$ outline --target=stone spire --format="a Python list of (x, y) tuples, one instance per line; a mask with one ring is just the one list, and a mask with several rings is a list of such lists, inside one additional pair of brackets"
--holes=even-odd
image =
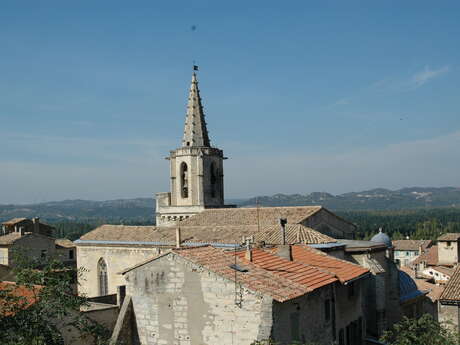
[(184, 147), (188, 146), (203, 147), (210, 147), (210, 142), (207, 130), (203, 109), (199, 92), (198, 83), (196, 73), (193, 73), (187, 107), (187, 111), (182, 146)]

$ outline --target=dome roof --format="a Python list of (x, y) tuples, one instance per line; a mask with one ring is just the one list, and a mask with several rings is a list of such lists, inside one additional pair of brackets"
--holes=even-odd
[(417, 286), (414, 280), (406, 273), (400, 270), (398, 271), (399, 277), (399, 284), (400, 298), (400, 302), (404, 302), (425, 294), (428, 292), (426, 291), (420, 291)]
[(382, 232), (382, 228), (380, 228), (379, 231), (379, 233), (373, 236), (370, 241), (374, 242), (381, 243), (385, 244), (388, 248), (392, 247), (392, 243), (390, 237), (386, 234)]

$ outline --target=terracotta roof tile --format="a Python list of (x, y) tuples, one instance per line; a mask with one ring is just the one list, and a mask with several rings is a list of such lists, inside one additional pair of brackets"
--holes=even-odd
[(64, 238), (60, 238), (62, 239), (56, 239), (55, 241), (55, 245), (60, 247), (67, 248), (74, 248), (75, 246), (75, 245), (71, 240)]
[(428, 266), (434, 266), (438, 265), (438, 247), (439, 246), (435, 245), (426, 250), (425, 252), (414, 260), (413, 259), (412, 264), (418, 264), (425, 261)]
[[(173, 249), (174, 253), (196, 264), (201, 265), (210, 270), (253, 291), (268, 295), (278, 301), (283, 302), (287, 300), (301, 296), (311, 291), (315, 288), (337, 281), (335, 277), (327, 276), (323, 278), (321, 283), (311, 284), (300, 283), (300, 279), (293, 278), (292, 280), (276, 271), (266, 269), (261, 265), (256, 262), (248, 262), (234, 256), (234, 252), (228, 252), (208, 246), (183, 249)], [(240, 272), (229, 267), (236, 262), (240, 266), (246, 268), (248, 272)], [(291, 266), (296, 266), (297, 271), (299, 265), (292, 264), (284, 269), (288, 271), (284, 274), (289, 274), (291, 269), (295, 272)], [(269, 253), (264, 254), (271, 258), (275, 256)], [(282, 263), (287, 260), (275, 258)], [(259, 260), (261, 258), (258, 254)]]
[(8, 291), (9, 295), (15, 298), (18, 298), (16, 306), (11, 306), (10, 302), (7, 305), (5, 300), (0, 299), (0, 309), (5, 316), (9, 315), (14, 314), (14, 311), (18, 309), (15, 308), (25, 309), (37, 302), (38, 293), (43, 287), (36, 285), (30, 288), (23, 286), (17, 285), (13, 282), (2, 281), (0, 284), (0, 291)]
[(442, 235), (436, 240), (441, 241), (458, 241), (460, 238), (460, 233), (447, 233)]
[(357, 278), (365, 274), (369, 273), (369, 270), (359, 265), (327, 255), (319, 250), (306, 246), (296, 245), (292, 247), (292, 252), (293, 260), (307, 264), (328, 272), (334, 275), (343, 283)]
[(418, 251), (422, 246), (422, 251), (426, 250), (430, 245), (431, 247), (432, 241), (430, 240), (396, 240), (392, 241), (392, 242), (394, 249), (394, 250), (405, 251)]
[(9, 226), (17, 224), (25, 220), (27, 220), (27, 218), (15, 218), (11, 219), (2, 223), (4, 225), (9, 225)]
[(20, 233), (14, 232), (3, 235), (1, 235), (0, 238), (0, 245), (8, 245), (12, 244), (16, 241), (22, 237)]
[(446, 285), (445, 289), (440, 298), (440, 301), (450, 303), (448, 302), (460, 303), (460, 265), (458, 265), (450, 279)]
[(240, 225), (255, 225), (259, 224), (268, 225), (277, 225), (279, 218), (286, 218), (288, 224), (297, 224), (310, 217), (322, 209), (322, 206), (304, 206), (300, 207), (270, 207), (248, 208), (233, 208), (211, 209), (207, 209), (200, 213), (181, 222), (185, 226), (217, 226)]
[[(239, 244), (243, 242), (242, 237), (254, 236), (254, 242), (264, 241), (267, 244), (277, 244), (281, 243), (281, 233), (278, 226), (271, 225), (235, 226), (185, 226), (181, 225), (181, 236), (183, 243), (204, 243)], [(103, 225), (82, 236), (79, 240), (98, 241), (143, 242), (161, 242), (170, 245), (175, 245), (175, 227), (135, 226), (112, 225)], [(288, 224), (286, 228), (286, 238), (289, 243), (320, 244), (337, 242), (336, 240), (330, 237), (312, 229), (299, 224)]]

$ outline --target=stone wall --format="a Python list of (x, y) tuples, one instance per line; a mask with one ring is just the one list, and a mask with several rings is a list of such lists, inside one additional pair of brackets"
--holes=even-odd
[(97, 264), (102, 257), (107, 265), (108, 290), (108, 294), (113, 294), (117, 293), (117, 286), (121, 285), (125, 285), (125, 281), (120, 272), (126, 269), (136, 265), (159, 254), (163, 250), (159, 248), (136, 246), (129, 247), (127, 246), (89, 246), (79, 245), (77, 248), (77, 262), (78, 268), (84, 268), (83, 276), (79, 280), (80, 283), (78, 289), (79, 294), (85, 294), (89, 297), (99, 296), (99, 284)]
[(458, 242), (454, 241), (439, 241), (437, 245), (438, 245), (438, 258), (439, 264), (444, 265), (454, 265), (459, 262), (459, 252), (458, 254), (459, 249)]
[(163, 344), (170, 344), (191, 345), (198, 344), (221, 345), (248, 344), (257, 339), (266, 339), (270, 337), (272, 313), (272, 299), (265, 296), (255, 294), (228, 280), (188, 262), (176, 255), (169, 254), (127, 273), (127, 295), (131, 295), (139, 340), (142, 345)]
[(459, 324), (460, 311), (459, 307), (455, 305), (443, 305), (440, 303), (438, 303), (438, 321), (442, 323), (454, 332), (460, 332), (460, 322)]
[(332, 344), (334, 328), (333, 326), (332, 305), (330, 303), (331, 311), (328, 321), (326, 318), (325, 305), (325, 300), (332, 300), (333, 296), (333, 290), (328, 288), (323, 288), (315, 291), (307, 295), (282, 303), (274, 302), (273, 309), (273, 331), (272, 335), (276, 344), (292, 344), (292, 342), (322, 344)]
[(334, 238), (353, 239), (354, 237), (355, 226), (345, 221), (331, 213), (323, 209), (318, 212), (312, 216), (306, 219), (302, 224)]
[(49, 237), (33, 233), (32, 234), (28, 234), (22, 237), (16, 241), (14, 243), (10, 248), (9, 255), (9, 265), (14, 265), (13, 260), (12, 251), (16, 250), (20, 251), (30, 258), (40, 258), (43, 254), (47, 257), (56, 257), (56, 253), (55, 240)]

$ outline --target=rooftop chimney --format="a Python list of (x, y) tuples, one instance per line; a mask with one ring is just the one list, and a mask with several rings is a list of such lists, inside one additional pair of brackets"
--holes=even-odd
[(180, 248), (181, 246), (181, 231), (180, 226), (177, 226), (176, 231), (176, 248)]
[(251, 238), (246, 238), (245, 243), (246, 247), (245, 258), (247, 261), (252, 262), (253, 260), (251, 245)]
[(35, 233), (39, 233), (40, 223), (40, 219), (39, 217), (35, 217), (32, 219), (33, 223), (33, 232)]
[(281, 233), (281, 243), (282, 245), (286, 245), (286, 229), (287, 219), (285, 218), (279, 218), (279, 221)]

